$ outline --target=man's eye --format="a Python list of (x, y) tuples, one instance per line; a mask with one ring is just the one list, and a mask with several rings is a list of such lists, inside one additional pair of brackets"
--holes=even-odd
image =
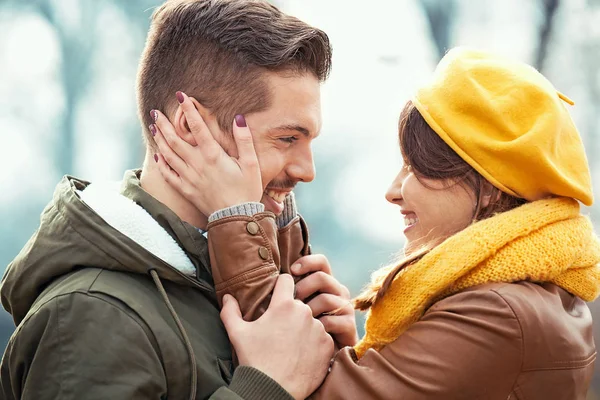
[(284, 142), (290, 144), (298, 140), (297, 137), (293, 136), (292, 137), (288, 137), (280, 138), (278, 139)]

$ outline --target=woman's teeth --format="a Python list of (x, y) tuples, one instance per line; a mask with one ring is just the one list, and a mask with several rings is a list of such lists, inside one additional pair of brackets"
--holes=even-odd
[(268, 190), (267, 192), (266, 190), (266, 194), (274, 200), (279, 203), (281, 203), (284, 201), (287, 194), (288, 193), (282, 192), (277, 192), (272, 190)]
[(405, 216), (404, 219), (405, 226), (411, 226), (415, 224), (419, 221), (418, 218), (414, 217)]

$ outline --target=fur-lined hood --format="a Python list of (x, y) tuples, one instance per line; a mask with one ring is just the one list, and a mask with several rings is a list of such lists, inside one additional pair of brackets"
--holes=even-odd
[(94, 267), (143, 274), (147, 274), (150, 269), (156, 270), (161, 279), (191, 286), (198, 286), (211, 290), (211, 283), (196, 279), (197, 262), (194, 264), (182, 247), (145, 209), (121, 193), (122, 183), (91, 183), (70, 177), (65, 177), (56, 188), (52, 201), (42, 213), (40, 227), (20, 253), (8, 267), (2, 281), (0, 292), (4, 308), (11, 313), (17, 324), (22, 320), (35, 300), (47, 285), (59, 277), (82, 267)]

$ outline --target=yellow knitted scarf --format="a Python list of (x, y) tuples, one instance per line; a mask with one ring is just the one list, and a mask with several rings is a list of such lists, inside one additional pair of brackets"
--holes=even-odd
[[(589, 219), (580, 214), (579, 203), (569, 198), (556, 198), (536, 201), (476, 223), (451, 237), (425, 255), (422, 259), (399, 273), (383, 298), (374, 304), (368, 313), (365, 328), (367, 333), (355, 348), (359, 358), (370, 348), (378, 350), (396, 339), (413, 323), (419, 320), (430, 306), (438, 300), (472, 286), (493, 282), (513, 282), (525, 280), (537, 282), (552, 282), (586, 301), (592, 301), (598, 296), (600, 289), (600, 246)], [(375, 274), (373, 279), (379, 279), (392, 268), (388, 267)]]

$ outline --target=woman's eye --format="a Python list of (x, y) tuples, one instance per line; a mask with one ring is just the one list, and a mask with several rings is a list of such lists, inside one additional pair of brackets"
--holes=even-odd
[(283, 142), (291, 144), (297, 140), (297, 137), (293, 136), (291, 137), (289, 137), (279, 138), (279, 140), (283, 141)]

